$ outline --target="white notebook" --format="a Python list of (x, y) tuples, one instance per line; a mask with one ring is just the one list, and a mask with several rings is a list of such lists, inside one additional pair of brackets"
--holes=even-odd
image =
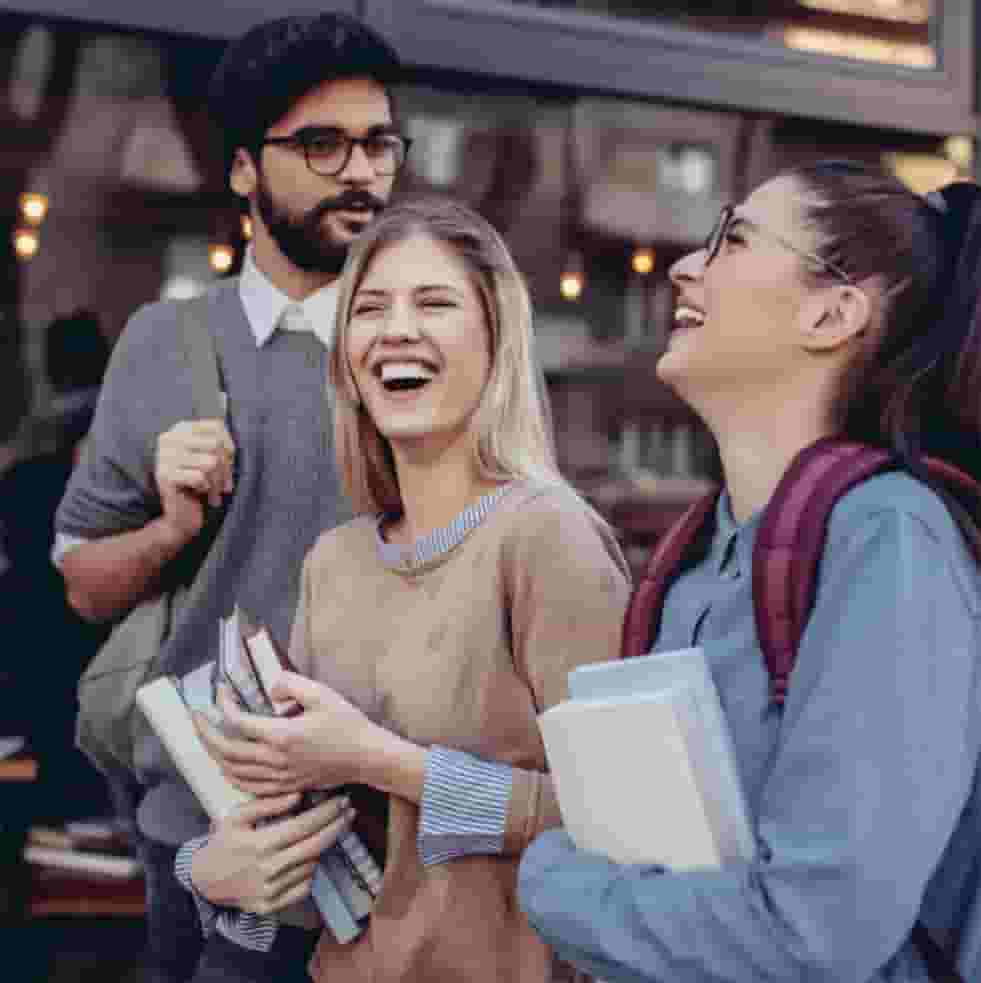
[(582, 667), (569, 674), (570, 699), (544, 712), (539, 721), (565, 827), (579, 847), (603, 854), (620, 863), (656, 864), (679, 870), (714, 868), (754, 855), (754, 842), (727, 725), (701, 649), (686, 650)]

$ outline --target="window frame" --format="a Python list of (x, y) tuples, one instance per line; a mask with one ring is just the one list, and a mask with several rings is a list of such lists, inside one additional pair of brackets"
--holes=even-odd
[(507, 0), (362, 0), (362, 16), (393, 40), (405, 62), (418, 66), (572, 87), (593, 92), (672, 100), (718, 108), (743, 109), (936, 135), (975, 134), (977, 92), (974, 78), (975, 18), (971, 0), (940, 0), (934, 32), (939, 62), (937, 69), (913, 69), (791, 50), (773, 44), (657, 23), (529, 6)]

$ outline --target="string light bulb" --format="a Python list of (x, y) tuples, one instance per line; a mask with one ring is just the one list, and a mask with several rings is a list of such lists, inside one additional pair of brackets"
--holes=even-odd
[(29, 260), (35, 256), (39, 249), (40, 245), (40, 239), (36, 230), (32, 228), (18, 228), (14, 234), (14, 249), (17, 256), (23, 260)]
[(47, 196), (38, 192), (26, 192), (20, 195), (19, 202), (20, 211), (24, 220), (31, 225), (38, 226), (43, 222), (47, 214), (49, 203)]
[(222, 244), (212, 244), (209, 248), (209, 261), (212, 268), (216, 273), (223, 274), (228, 272), (233, 266), (235, 259), (235, 252), (230, 246)]
[(585, 285), (582, 260), (578, 253), (574, 252), (570, 255), (560, 278), (560, 292), (563, 298), (569, 301), (577, 301), (581, 295)]
[(248, 214), (241, 217), (241, 226), (242, 236), (244, 240), (249, 241), (252, 239), (253, 231), (253, 226), (251, 218)]
[(632, 256), (631, 263), (633, 271), (639, 275), (644, 276), (648, 275), (654, 270), (655, 262), (655, 253), (650, 247), (640, 247), (635, 250)]

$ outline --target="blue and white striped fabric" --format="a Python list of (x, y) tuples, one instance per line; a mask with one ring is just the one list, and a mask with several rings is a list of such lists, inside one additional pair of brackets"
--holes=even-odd
[(243, 948), (255, 951), (269, 952), (273, 944), (278, 924), (274, 917), (262, 916), (230, 908), (217, 907), (207, 900), (194, 888), (190, 874), (193, 857), (207, 842), (209, 836), (203, 836), (186, 842), (178, 851), (175, 862), (175, 874), (182, 886), (191, 893), (197, 907), (203, 935), (207, 938), (216, 931), (227, 939)]
[(490, 855), (502, 852), (512, 781), (511, 766), (475, 758), (466, 753), (433, 745), (427, 755), (425, 784), (422, 798), (417, 843), (423, 866), (435, 865), (472, 854)]
[(377, 545), (380, 559), (387, 566), (400, 569), (422, 565), (448, 552), (462, 542), (471, 531), (480, 525), (513, 485), (507, 484), (481, 497), (477, 502), (463, 510), (451, 523), (415, 540), (413, 544), (405, 546), (385, 541), (381, 533), (382, 525), (398, 517), (391, 514), (380, 515), (378, 522)]

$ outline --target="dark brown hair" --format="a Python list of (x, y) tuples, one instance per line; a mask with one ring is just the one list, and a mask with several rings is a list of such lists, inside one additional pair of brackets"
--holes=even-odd
[(834, 410), (836, 427), (847, 437), (892, 448), (915, 468), (922, 452), (939, 454), (978, 476), (981, 457), (981, 336), (977, 304), (981, 287), (981, 188), (967, 181), (953, 184), (922, 198), (882, 170), (849, 161), (824, 161), (794, 170), (789, 174), (810, 192), (804, 204), (806, 219), (817, 228), (819, 256), (846, 272), (857, 284), (869, 279), (881, 286), (884, 303), (879, 317), (862, 338), (860, 351), (845, 374)]

